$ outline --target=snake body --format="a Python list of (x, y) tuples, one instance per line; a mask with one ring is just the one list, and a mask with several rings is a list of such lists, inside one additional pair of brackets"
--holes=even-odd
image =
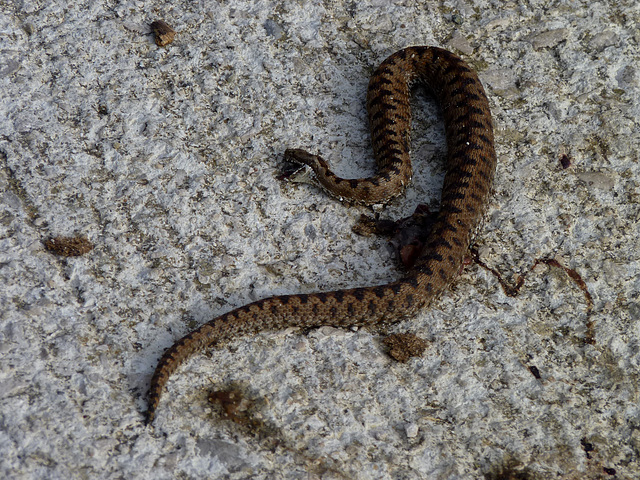
[(440, 102), (444, 117), (448, 153), (440, 208), (423, 249), (412, 267), (403, 278), (389, 284), (320, 293), (277, 296), (257, 301), (219, 316), (180, 339), (163, 354), (152, 378), (148, 398), (147, 423), (153, 420), (164, 388), (172, 373), (197, 351), (240, 336), (295, 326), (304, 327), (329, 326), (347, 327), (396, 321), (413, 313), (424, 306), (446, 288), (458, 272), (483, 214), (492, 187), (496, 165), (491, 116), (487, 97), (475, 72), (459, 57), (441, 48), (420, 46), (406, 48), (393, 54), (376, 69), (369, 83), (367, 101), (372, 142), (378, 169), (376, 176), (359, 179), (344, 179), (335, 175), (322, 158), (299, 150), (287, 150), (284, 157), (307, 165), (314, 173), (317, 181), (329, 192), (339, 197), (367, 204), (383, 202), (402, 192), (411, 179), (412, 171), (409, 155), (409, 136), (411, 124), (410, 89), (414, 83), (423, 83)]

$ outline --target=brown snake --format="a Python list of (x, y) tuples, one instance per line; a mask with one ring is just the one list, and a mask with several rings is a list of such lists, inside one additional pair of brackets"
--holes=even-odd
[(483, 214), (492, 186), (496, 165), (491, 115), (487, 98), (476, 73), (459, 57), (441, 48), (420, 46), (406, 48), (394, 54), (384, 61), (373, 74), (368, 87), (367, 105), (374, 153), (378, 166), (377, 176), (360, 179), (341, 179), (334, 174), (323, 159), (300, 150), (287, 150), (284, 157), (310, 167), (319, 183), (331, 193), (339, 197), (366, 204), (383, 202), (402, 192), (411, 179), (412, 171), (409, 155), (409, 136), (411, 124), (410, 89), (413, 83), (424, 83), (439, 101), (443, 111), (448, 152), (440, 208), (423, 248), (412, 268), (400, 280), (384, 285), (320, 293), (277, 296), (257, 301), (219, 316), (180, 339), (163, 354), (152, 378), (148, 398), (147, 423), (152, 422), (163, 390), (171, 374), (198, 350), (244, 335), (296, 326), (303, 327), (331, 326), (346, 327), (396, 321), (417, 311), (438, 295), (456, 277)]

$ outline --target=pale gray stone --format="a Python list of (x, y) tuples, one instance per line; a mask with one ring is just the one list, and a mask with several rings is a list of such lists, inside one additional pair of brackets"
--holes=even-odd
[[(0, 478), (105, 479), (485, 479), (508, 473), (517, 478), (640, 478), (638, 453), (640, 341), (640, 168), (638, 8), (634, 0), (558, 2), (434, 2), (418, 1), (334, 2), (252, 1), (215, 2), (79, 1), (4, 2), (0, 20), (0, 467)], [(276, 179), (285, 147), (300, 147), (324, 154), (337, 171), (356, 178), (374, 171), (364, 103), (369, 74), (389, 53), (415, 44), (452, 45), (480, 74), (492, 105), (499, 161), (494, 194), (476, 243), (482, 260), (511, 284), (526, 274), (519, 296), (506, 296), (494, 274), (472, 263), (431, 307), (387, 330), (325, 328), (307, 332), (294, 329), (248, 337), (194, 356), (170, 381), (153, 427), (143, 425), (147, 388), (159, 356), (181, 336), (218, 315), (262, 297), (386, 283), (402, 274), (385, 239), (357, 237), (350, 228), (367, 208), (342, 204), (312, 186), (283, 184)], [(427, 94), (414, 100), (414, 179), (406, 194), (379, 211), (382, 217), (406, 217), (420, 202), (437, 209), (446, 147), (441, 115)], [(401, 365), (388, 357), (380, 339), (391, 332), (412, 332), (431, 344), (422, 356)], [(245, 425), (222, 417), (208, 401), (208, 391), (235, 387), (253, 402)], [(45, 250), (42, 242), (51, 236), (84, 234), (96, 247), (81, 257), (61, 258)], [(177, 29), (176, 41), (166, 48), (156, 47), (148, 25), (160, 17)], [(455, 12), (463, 23), (450, 22)]]

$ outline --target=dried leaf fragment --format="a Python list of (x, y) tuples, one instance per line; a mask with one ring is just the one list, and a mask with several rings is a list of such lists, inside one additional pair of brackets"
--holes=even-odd
[(56, 237), (45, 240), (44, 245), (47, 250), (55, 254), (68, 257), (79, 256), (83, 255), (91, 251), (95, 247), (85, 236), (78, 236), (76, 237)]
[(408, 361), (411, 357), (420, 356), (428, 346), (428, 342), (425, 340), (413, 334), (407, 333), (403, 334), (393, 334), (386, 337), (383, 341), (384, 344), (389, 347), (389, 354), (396, 360), (403, 363)]
[(157, 20), (152, 22), (150, 26), (154, 34), (155, 38), (155, 43), (159, 46), (165, 46), (173, 42), (176, 32), (168, 24), (161, 20)]
[(248, 411), (252, 405), (252, 402), (246, 398), (241, 391), (233, 389), (226, 390), (212, 391), (209, 395), (209, 402), (214, 403), (218, 403), (221, 405), (225, 415), (234, 422), (241, 425), (246, 425), (249, 421)]

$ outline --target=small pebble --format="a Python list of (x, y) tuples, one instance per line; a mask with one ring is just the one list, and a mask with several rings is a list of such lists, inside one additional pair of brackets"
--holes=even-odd
[(410, 438), (414, 438), (418, 435), (419, 429), (418, 425), (414, 423), (410, 423), (405, 426), (406, 437)]

